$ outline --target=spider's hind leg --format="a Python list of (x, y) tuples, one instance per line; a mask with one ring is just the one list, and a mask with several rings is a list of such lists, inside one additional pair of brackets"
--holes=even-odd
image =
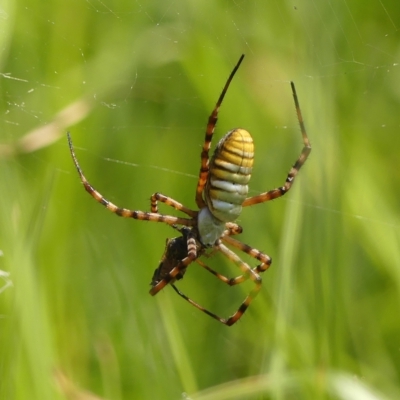
[(177, 294), (187, 301), (199, 310), (203, 312), (213, 318), (226, 325), (230, 326), (231, 324), (228, 323), (228, 320), (222, 318), (206, 309), (191, 299), (186, 295), (179, 290), (174, 284), (171, 284), (171, 285)]
[(292, 94), (294, 99), (295, 107), (299, 123), (304, 146), (300, 155), (291, 169), (288, 174), (285, 182), (283, 186), (274, 189), (252, 197), (246, 198), (242, 205), (244, 207), (245, 207), (275, 199), (284, 195), (290, 190), (299, 171), (306, 161), (311, 151), (311, 144), (308, 138), (304, 122), (299, 103), (294, 83), (291, 81)]
[(236, 278), (229, 279), (221, 275), (205, 265), (198, 261), (199, 264), (210, 272), (214, 274), (217, 278), (231, 286), (241, 283), (249, 278), (255, 283), (255, 286), (247, 296), (234, 314), (228, 318), (222, 318), (198, 304), (183, 293), (173, 284), (171, 285), (177, 294), (183, 298), (196, 308), (227, 326), (231, 326), (240, 319), (260, 290), (262, 281), (257, 269), (252, 269), (233, 252), (219, 242), (218, 248), (225, 256), (236, 264), (242, 270), (244, 274)]
[(242, 316), (250, 305), (261, 289), (262, 283), (262, 279), (259, 272), (256, 268), (253, 269), (231, 250), (221, 243), (219, 243), (219, 248), (222, 253), (229, 259), (233, 262), (242, 270), (243, 273), (244, 274), (236, 278), (231, 279), (230, 285), (233, 285), (241, 283), (249, 278), (255, 285), (254, 287), (241, 304), (238, 309), (233, 315), (226, 319), (226, 325), (230, 326), (237, 322)]

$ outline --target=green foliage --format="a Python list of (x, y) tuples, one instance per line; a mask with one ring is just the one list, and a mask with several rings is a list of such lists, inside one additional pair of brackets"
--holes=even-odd
[[(107, 399), (303, 399), (391, 399), (400, 397), (400, 310), (399, 129), (400, 82), (399, 63), (400, 3), (369, 0), (362, 2), (283, 2), (115, 1), (111, 2), (8, 0), (0, 8), (1, 75), (0, 164), (0, 275), (14, 285), (0, 292), (0, 399), (93, 399), (90, 392)], [(263, 275), (263, 290), (237, 325), (227, 328), (193, 308), (167, 287), (155, 297), (148, 296), (149, 282), (162, 254), (166, 238), (177, 234), (167, 225), (120, 219), (108, 212), (85, 193), (70, 158), (65, 132), (70, 130), (82, 168), (92, 185), (110, 200), (123, 207), (149, 211), (149, 196), (158, 190), (192, 208), (206, 121), (226, 79), (242, 52), (247, 54), (222, 105), (214, 143), (228, 130), (240, 126), (252, 132), (256, 147), (255, 171), (250, 185), (251, 195), (282, 185), (288, 170), (302, 149), (289, 81), (294, 80), (313, 151), (290, 193), (283, 199), (245, 209), (238, 222), (245, 228), (242, 240), (272, 256), (272, 268)], [(251, 286), (228, 288), (194, 265), (178, 285), (186, 294), (224, 317), (235, 311)], [(205, 262), (234, 276), (239, 272), (216, 255)]]

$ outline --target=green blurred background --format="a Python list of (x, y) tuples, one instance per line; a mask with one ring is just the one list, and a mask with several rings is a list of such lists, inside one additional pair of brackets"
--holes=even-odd
[[(0, 399), (118, 399), (400, 399), (400, 232), (399, 209), (400, 183), (400, 2), (392, 0), (376, 0), (336, 2), (297, 1), (116, 1), (4, 0), (0, 6), (1, 92), (0, 113), (0, 267), (3, 289), (0, 294)], [(247, 54), (222, 105), (215, 140), (234, 127), (244, 127), (252, 133), (256, 147), (255, 167), (250, 187), (251, 195), (282, 185), (289, 169), (301, 151), (302, 142), (288, 81), (294, 80), (313, 151), (290, 193), (283, 199), (245, 209), (238, 222), (245, 228), (241, 239), (273, 257), (272, 268), (264, 274), (263, 289), (242, 319), (229, 329), (190, 306), (167, 287), (154, 298), (148, 294), (150, 280), (162, 254), (166, 238), (177, 235), (168, 225), (121, 219), (101, 207), (84, 192), (69, 154), (65, 132), (70, 129), (80, 164), (90, 182), (110, 200), (123, 207), (149, 211), (149, 196), (158, 190), (192, 208), (206, 121), (230, 72), (242, 53)], [(194, 300), (225, 317), (235, 311), (250, 287), (227, 288), (194, 264), (178, 286)], [(233, 277), (238, 271), (216, 255), (205, 262)]]

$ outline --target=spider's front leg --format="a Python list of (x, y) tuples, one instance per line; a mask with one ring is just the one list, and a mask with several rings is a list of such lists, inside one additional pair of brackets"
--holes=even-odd
[(182, 233), (182, 236), (172, 239), (167, 240), (165, 252), (160, 263), (153, 276), (151, 284), (152, 287), (149, 292), (153, 296), (155, 295), (167, 285), (182, 278), (188, 266), (198, 258), (198, 247), (195, 236), (192, 229), (184, 227), (178, 230)]
[[(82, 171), (75, 154), (71, 137), (68, 131), (67, 137), (71, 155), (75, 166), (85, 190), (99, 203), (118, 216), (126, 218), (131, 218), (145, 221), (162, 222), (172, 226), (177, 224), (185, 226), (194, 226), (196, 222), (195, 222), (194, 218), (189, 219), (187, 218), (183, 218), (151, 212), (147, 212), (119, 207), (108, 200), (89, 183)], [(170, 199), (165, 196), (159, 195), (166, 199), (165, 202), (175, 208), (181, 206), (181, 210), (190, 216), (195, 215), (193, 211), (189, 210), (172, 199)]]

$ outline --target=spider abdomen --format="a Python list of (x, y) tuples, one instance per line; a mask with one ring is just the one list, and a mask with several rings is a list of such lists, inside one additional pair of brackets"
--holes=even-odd
[(248, 193), (248, 183), (250, 179), (252, 171), (254, 154), (254, 147), (253, 140), (249, 132), (243, 129), (238, 128), (229, 132), (221, 139), (216, 148), (210, 163), (210, 169), (205, 190), (205, 200), (212, 215), (219, 220), (225, 222), (229, 222), (233, 221), (240, 215), (242, 208), (242, 204)]

